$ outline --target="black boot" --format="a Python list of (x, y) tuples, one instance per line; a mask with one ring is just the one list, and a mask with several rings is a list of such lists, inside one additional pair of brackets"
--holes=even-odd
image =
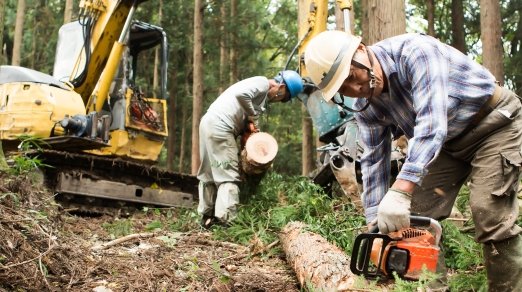
[(201, 227), (208, 230), (209, 229), (214, 225), (219, 223), (219, 221), (216, 217), (207, 215), (203, 215), (200, 222)]
[(499, 242), (485, 243), (483, 246), (484, 255), (489, 287), (488, 291), (492, 292), (509, 291), (522, 291), (522, 238), (521, 234), (516, 236)]

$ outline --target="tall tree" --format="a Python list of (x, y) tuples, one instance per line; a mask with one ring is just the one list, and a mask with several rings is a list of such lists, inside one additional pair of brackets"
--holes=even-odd
[(502, 84), (504, 83), (503, 47), (501, 39), (502, 35), (501, 27), (500, 6), (499, 1), (491, 0), (480, 0), (480, 15), (481, 37), (483, 56), (483, 65), (490, 70), (497, 80)]
[(428, 27), (427, 34), (435, 37), (435, 20), (434, 22), (435, 16), (435, 9), (434, 0), (428, 0), (426, 1), (427, 9), (427, 13)]
[[(239, 76), (237, 62), (236, 40), (237, 40), (235, 33), (230, 33), (230, 44), (231, 44), (229, 57), (230, 63), (230, 84), (237, 82), (239, 80)], [(230, 26), (234, 26), (234, 22), (236, 21), (237, 17), (238, 4), (238, 0), (230, 0), (230, 19), (231, 21)]]
[(361, 6), (361, 32), (362, 40), (365, 44), (369, 44), (369, 5), (368, 1), (362, 1), (360, 2)]
[(467, 53), (466, 43), (465, 38), (464, 21), (464, 17), (463, 0), (452, 0), (451, 13), (451, 18), (452, 40), (452, 46), (456, 48), (465, 54)]
[(192, 136), (191, 159), (191, 173), (196, 174), (198, 170), (200, 162), (199, 149), (199, 125), (203, 110), (203, 26), (203, 15), (204, 7), (201, 0), (195, 0), (194, 9), (194, 32), (193, 61), (194, 59), (193, 68), (193, 100), (192, 123)]
[(25, 0), (18, 0), (17, 12), (16, 14), (15, 31), (13, 45), (13, 50), (11, 64), (15, 66), (19, 66), (21, 62), (22, 47), (23, 31), (24, 22), (26, 5)]
[(368, 44), (372, 44), (385, 38), (405, 33), (406, 27), (405, 5), (404, 0), (367, 0), (369, 25)]
[[(159, 47), (154, 50), (155, 52), (153, 76), (153, 91), (158, 97), (160, 89), (159, 91), (159, 86), (160, 80), (159, 76), (160, 68), (160, 49)], [(158, 18), (157, 22), (160, 27), (162, 23), (163, 9), (163, 0), (159, 0), (158, 7)]]
[(227, 1), (223, 0), (220, 7), (220, 32), (219, 36), (220, 36), (219, 42), (220, 52), (219, 75), (219, 94), (221, 94), (227, 86), (228, 82), (228, 78), (224, 78), (227, 76), (228, 60), (227, 36), (228, 32), (227, 27), (227, 4), (226, 6)]
[(73, 0), (67, 0), (65, 1), (64, 16), (64, 24), (68, 23), (72, 21), (73, 9)]
[(5, 21), (5, 4), (6, 6), (5, 0), (0, 0), (0, 65), (6, 64), (6, 58), (4, 50), (4, 38), (3, 40)]

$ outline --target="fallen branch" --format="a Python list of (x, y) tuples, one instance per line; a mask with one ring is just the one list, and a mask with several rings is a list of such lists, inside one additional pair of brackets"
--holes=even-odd
[(154, 233), (137, 233), (135, 234), (131, 234), (111, 241), (97, 246), (92, 247), (92, 250), (95, 251), (103, 250), (121, 243), (132, 240), (138, 238), (143, 239), (152, 237), (158, 234)]
[(0, 264), (0, 269), (7, 269), (22, 265), (31, 262), (35, 260), (39, 260), (40, 259), (52, 250), (55, 246), (56, 245), (52, 245), (51, 247), (50, 245), (46, 251), (31, 259), (18, 263), (5, 266)]

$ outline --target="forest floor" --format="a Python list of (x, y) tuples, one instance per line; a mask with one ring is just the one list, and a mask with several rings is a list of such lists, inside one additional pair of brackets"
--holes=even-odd
[[(12, 177), (0, 174), (0, 291), (95, 291), (99, 292), (116, 291), (300, 291), (293, 271), (286, 263), (282, 252), (268, 252), (274, 246), (261, 246), (255, 242), (245, 246), (229, 242), (214, 240), (211, 232), (203, 230), (196, 224), (186, 232), (168, 232), (153, 228), (154, 224), (164, 226), (176, 221), (176, 213), (154, 210), (136, 212), (114, 216), (87, 216), (68, 211), (54, 201), (53, 195), (42, 187), (38, 187), (23, 177)], [(114, 236), (115, 232), (109, 232), (112, 228), (126, 229), (126, 235)]]

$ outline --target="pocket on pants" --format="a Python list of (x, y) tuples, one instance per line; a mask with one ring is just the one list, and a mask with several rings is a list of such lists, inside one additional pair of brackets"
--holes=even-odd
[(492, 194), (497, 196), (510, 195), (516, 192), (518, 189), (520, 170), (522, 163), (522, 154), (518, 151), (501, 152), (500, 154), (502, 161), (502, 177), (498, 186), (493, 190)]

